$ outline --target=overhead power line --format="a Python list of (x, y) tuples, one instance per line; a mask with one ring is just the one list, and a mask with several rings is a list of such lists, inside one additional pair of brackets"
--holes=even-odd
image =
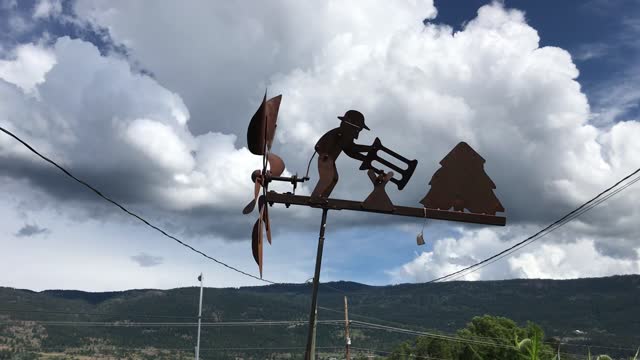
[[(92, 327), (194, 327), (198, 326), (198, 322), (130, 322), (126, 321), (106, 322), (82, 321), (43, 321), (21, 320), (14, 320), (12, 321), (2, 321), (0, 324), (6, 325), (18, 323), (33, 324), (48, 326)], [(291, 321), (247, 321), (225, 322), (201, 322), (202, 327), (238, 327), (247, 326), (251, 327), (262, 326), (279, 326), (306, 325), (309, 321), (299, 320)], [(344, 320), (340, 320), (317, 320), (318, 324), (338, 325), (343, 326)]]
[[(193, 348), (178, 348), (136, 347), (122, 347), (110, 345), (100, 346), (91, 345), (89, 350), (105, 352), (114, 351), (150, 351), (150, 350), (162, 352), (172, 351), (193, 353)], [(287, 347), (283, 346), (281, 347), (227, 347), (205, 348), (200, 348), (200, 351), (236, 351), (259, 350), (303, 350), (306, 348), (298, 346), (296, 347), (289, 346)], [(52, 347), (46, 346), (48, 347), (20, 347), (21, 350), (31, 351), (35, 352), (42, 351), (60, 351), (71, 350), (72, 353), (76, 350), (80, 350), (87, 351), (83, 348), (77, 349), (62, 346)], [(331, 349), (343, 349), (343, 346), (317, 346), (316, 349), (322, 349), (326, 350)]]
[(173, 240), (192, 251), (201, 255), (208, 259), (213, 261), (229, 269), (244, 275), (266, 283), (275, 284), (275, 282), (261, 278), (239, 269), (215, 258), (197, 249), (165, 231), (133, 212), (129, 210), (119, 203), (107, 196), (91, 185), (73, 175), (72, 173), (49, 158), (43, 155), (26, 142), (10, 131), (0, 126), (0, 130), (16, 140), (36, 155), (52, 165), (69, 177), (75, 181), (89, 189), (101, 198), (117, 207), (127, 214), (135, 218), (151, 228), (157, 231), (166, 237)]
[[(408, 325), (396, 323), (400, 326), (392, 326), (355, 320), (350, 320), (351, 327), (373, 330), (380, 330), (415, 336), (421, 336), (456, 342), (504, 348), (515, 348), (511, 345), (497, 342), (506, 340), (502, 338), (473, 335), (463, 337), (453, 334), (437, 333), (410, 329)], [(0, 322), (0, 325), (9, 325), (19, 323), (47, 326), (78, 327), (168, 327), (172, 328), (183, 327), (196, 327), (198, 322), (146, 322), (112, 321), (107, 322), (91, 321), (68, 321), (10, 320)], [(230, 321), (204, 322), (201, 326), (210, 327), (242, 327), (306, 325), (308, 320), (247, 320), (243, 321)], [(562, 345), (572, 347), (595, 348), (612, 349), (622, 351), (634, 351), (634, 348), (615, 346), (607, 346), (584, 344), (576, 344), (564, 342), (543, 341), (543, 343), (554, 345)], [(318, 320), (318, 324), (342, 326), (344, 322), (343, 318), (333, 320)], [(318, 307), (322, 309), (340, 312), (330, 308)], [(385, 320), (362, 316), (363, 317), (387, 322)], [(64, 313), (68, 314), (90, 314), (88, 313)], [(167, 317), (171, 318), (181, 318), (179, 317)]]
[[(456, 360), (452, 358), (441, 358), (427, 355), (423, 355), (407, 354), (408, 358), (413, 359), (437, 360)], [(354, 347), (350, 348), (362, 351), (384, 355), (390, 355), (394, 352), (387, 350), (383, 350), (366, 348)], [(561, 352), (560, 355), (568, 355), (574, 357), (578, 357), (582, 358), (583, 355), (570, 353)], [(553, 355), (557, 354), (553, 351)]]
[[(503, 257), (507, 256), (525, 246), (535, 241), (588, 211), (638, 181), (640, 177), (634, 179), (620, 188), (615, 190), (618, 186), (640, 172), (640, 167), (628, 175), (580, 206), (539, 231), (523, 240), (483, 260), (459, 270), (437, 278), (426, 283), (432, 283), (441, 281), (445, 281), (459, 274), (463, 274), (458, 277), (470, 274), (491, 263), (498, 260)], [(606, 194), (613, 190), (611, 194)]]
[[(127, 327), (171, 327), (196, 326), (198, 322), (130, 322), (125, 320), (104, 322), (88, 321), (48, 321), (17, 319), (13, 319), (5, 322), (0, 322), (0, 324), (9, 324), (17, 322), (56, 326), (85, 326), (106, 327), (110, 326)], [(384, 322), (396, 325), (395, 327), (374, 323), (353, 320), (349, 322), (354, 326), (368, 329), (385, 330), (391, 330), (411, 335), (420, 336), (434, 335), (440, 338), (446, 338), (458, 337), (454, 334), (436, 333), (412, 329), (410, 325), (400, 323), (373, 317), (350, 313), (350, 316)], [(116, 316), (134, 318), (156, 318), (179, 319), (193, 319), (197, 317), (135, 314), (117, 314), (34, 310), (0, 309), (0, 313), (35, 313), (73, 315), (110, 316)], [(248, 319), (233, 321), (229, 320), (203, 323), (207, 326), (213, 327), (218, 326), (267, 326), (308, 324), (308, 320), (270, 320)], [(543, 341), (543, 343), (554, 345), (561, 345), (570, 347), (597, 348), (625, 351), (635, 351), (635, 348), (616, 346), (609, 346), (551, 341)], [(504, 338), (470, 335), (467, 339), (483, 341), (504, 340)], [(318, 324), (333, 324), (341, 326), (344, 324), (344, 319), (337, 320), (319, 320)], [(343, 314), (343, 310), (338, 310), (326, 307), (318, 306), (319, 309), (330, 311)]]
[(65, 315), (97, 316), (105, 316), (112, 317), (117, 316), (127, 318), (148, 318), (171, 319), (197, 319), (197, 316), (180, 316), (158, 315), (136, 314), (118, 314), (86, 312), (54, 311), (56, 310), (38, 310), (16, 309), (12, 309), (0, 308), (0, 313), (33, 313), (42, 314)]
[(353, 320), (351, 322), (353, 327), (362, 327), (371, 329), (375, 329), (418, 336), (422, 336), (431, 338), (457, 342), (488, 346), (511, 349), (516, 348), (512, 345), (502, 344), (498, 343), (465, 338), (434, 333), (418, 331), (395, 327)]
[(608, 199), (639, 181), (640, 181), (640, 175), (626, 184), (589, 205), (565, 220), (561, 223), (535, 238), (519, 247), (511, 250), (477, 267), (472, 269), (466, 273), (459, 274), (449, 279), (450, 281), (458, 279), (468, 274), (472, 273), (481, 269), (505, 257), (507, 257), (513, 253), (527, 246), (563, 226), (572, 220), (587, 212)]
[[(11, 309), (4, 308), (0, 308), (0, 313), (19, 314), (25, 313), (28, 314), (39, 314), (62, 315), (67, 315), (90, 316), (115, 318), (117, 317), (126, 320), (136, 318), (161, 319), (172, 319), (195, 320), (199, 317), (197, 315), (191, 316), (159, 315), (122, 313), (124, 314), (112, 313), (88, 312), (58, 311), (50, 310)], [(251, 319), (245, 318), (239, 319), (225, 318), (225, 321), (267, 321), (262, 319)], [(201, 317), (202, 320), (220, 321), (218, 318), (210, 317)], [(18, 320), (26, 320), (24, 319), (15, 319)], [(273, 321), (280, 321), (278, 320), (270, 320)]]
[[(481, 261), (457, 271), (448, 274), (429, 281), (428, 283), (443, 281), (453, 278), (458, 278), (473, 272), (502, 258), (509, 255), (523, 247), (560, 227), (569, 221), (581, 215), (585, 212), (626, 188), (640, 179), (640, 176), (624, 186), (601, 199), (600, 198), (628, 179), (640, 172), (640, 168), (627, 176), (582, 205), (546, 227), (531, 236), (504, 250)], [(119, 203), (107, 196), (91, 185), (75, 176), (70, 172), (49, 158), (43, 155), (22, 139), (5, 128), (0, 126), (1, 131), (18, 141), (29, 150), (42, 159), (54, 166), (70, 178), (89, 189), (101, 198), (117, 207), (127, 214), (135, 218), (151, 228), (159, 232), (164, 236), (176, 242), (192, 251), (229, 269), (257, 280), (271, 284), (279, 284), (273, 281), (259, 277), (239, 269), (215, 258), (197, 249), (172, 235), (133, 212), (129, 210)], [(339, 289), (331, 288), (335, 290)]]
[[(564, 216), (531, 236), (512, 246), (486, 259), (462, 269), (429, 281), (431, 283), (460, 277), (478, 270), (508, 255), (537, 240), (581, 215), (640, 180), (640, 176), (632, 180), (616, 190), (618, 186), (640, 172), (639, 168), (579, 207)], [(192, 251), (229, 269), (257, 280), (271, 284), (282, 284), (273, 281), (255, 276), (217, 259), (197, 249), (167, 232), (138, 215), (104, 194), (93, 186), (75, 176), (71, 172), (39, 152), (26, 142), (10, 131), (0, 125), (0, 130), (20, 143), (33, 153), (59, 170), (67, 176), (92, 191), (99, 197), (117, 207), (124, 212), (165, 236)], [(179, 318), (175, 317), (142, 315), (136, 317)], [(345, 291), (323, 284), (330, 289), (345, 293)], [(362, 315), (352, 314), (352, 316), (368, 318)], [(339, 311), (324, 307), (318, 307), (326, 310)], [(426, 334), (407, 329), (419, 335)], [(368, 317), (372, 319), (393, 323), (389, 321)], [(372, 326), (364, 323), (360, 322), (363, 326)], [(85, 315), (103, 315), (86, 313)], [(169, 324), (182, 324), (180, 323), (165, 323)]]

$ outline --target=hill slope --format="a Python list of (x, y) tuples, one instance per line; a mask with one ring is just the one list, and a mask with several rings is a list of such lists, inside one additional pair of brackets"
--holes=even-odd
[[(475, 316), (486, 314), (508, 317), (521, 324), (531, 320), (540, 325), (549, 337), (558, 337), (568, 341), (613, 346), (638, 347), (640, 329), (640, 275), (570, 280), (519, 280), (422, 284), (405, 284), (393, 286), (371, 286), (348, 282), (334, 282), (320, 287), (319, 320), (343, 319), (343, 296), (348, 296), (350, 319), (422, 330), (435, 330), (453, 334)], [(108, 345), (131, 348), (166, 348), (192, 350), (194, 345), (195, 328), (172, 324), (129, 327), (113, 327), (106, 324), (88, 326), (80, 322), (194, 322), (197, 311), (198, 287), (167, 290), (136, 290), (102, 293), (56, 290), (37, 292), (0, 287), (0, 348), (5, 344), (47, 349), (85, 347), (89, 344)], [(203, 311), (204, 322), (264, 320), (307, 320), (311, 286), (291, 284), (241, 288), (205, 289)], [(288, 325), (258, 326), (204, 327), (202, 348), (297, 347), (304, 346), (306, 338), (306, 325)], [(397, 342), (413, 338), (406, 335), (353, 326), (353, 346), (389, 349)], [(321, 324), (318, 328), (318, 346), (344, 346), (342, 325)], [(299, 349), (277, 351), (296, 353)], [(232, 350), (237, 354), (245, 350)]]

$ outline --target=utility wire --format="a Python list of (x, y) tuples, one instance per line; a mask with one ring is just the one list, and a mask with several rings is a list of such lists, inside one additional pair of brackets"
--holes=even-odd
[[(192, 251), (197, 253), (231, 270), (260, 281), (272, 284), (276, 284), (276, 282), (253, 275), (221, 261), (199, 250), (170, 234), (129, 210), (114, 200), (106, 196), (96, 188), (75, 176), (67, 170), (49, 158), (41, 154), (26, 142), (5, 128), (0, 126), (0, 130), (16, 140), (36, 155), (60, 170), (66, 175), (92, 191), (98, 196), (117, 207), (129, 215), (137, 219), (158, 232)], [(580, 212), (603, 195), (615, 188), (621, 183), (640, 172), (639, 168), (609, 188), (605, 190), (590, 200), (553, 223), (539, 231), (535, 234), (512, 246), (475, 264), (469, 266), (465, 268), (437, 278), (427, 282), (432, 283), (446, 280), (462, 273), (468, 274), (476, 270), (468, 271), (489, 263), (500, 258), (507, 255), (521, 247), (540, 238), (542, 234), (547, 233), (580, 215), (590, 209)], [(639, 178), (626, 185), (627, 186), (636, 182)], [(616, 194), (618, 192), (614, 192), (611, 196)], [(602, 200), (609, 199), (610, 196)]]
[[(500, 252), (485, 259), (479, 262), (459, 270), (437, 278), (427, 282), (428, 283), (432, 283), (446, 280), (461, 273), (468, 274), (467, 271), (478, 267), (514, 250), (530, 242), (537, 240), (543, 233), (553, 231), (552, 228), (556, 228), (584, 213), (582, 210), (588, 207), (602, 196), (617, 187), (622, 183), (640, 172), (640, 167), (617, 182), (612, 186), (603, 191), (588, 201), (541, 230), (529, 237)], [(610, 197), (610, 196), (602, 200), (604, 201)], [(630, 184), (635, 183), (636, 179)], [(594, 206), (600, 203), (599, 201)], [(616, 191), (613, 195), (617, 193)]]
[(459, 274), (446, 280), (452, 281), (479, 270), (505, 257), (506, 257), (538, 240), (552, 232), (563, 226), (572, 220), (587, 212), (608, 199), (639, 181), (640, 181), (640, 175), (626, 184), (604, 197), (575, 213), (572, 217), (568, 218), (556, 226), (541, 234), (535, 238), (519, 247), (511, 250), (481, 265), (476, 267), (465, 273)]
[(450, 336), (441, 334), (417, 331), (394, 327), (371, 323), (358, 321), (352, 321), (352, 326), (362, 327), (366, 328), (382, 330), (399, 333), (422, 336), (431, 338), (451, 341), (456, 342), (475, 344), (510, 349), (515, 349), (515, 346), (471, 339), (454, 336)]
[[(80, 348), (70, 348), (61, 346), (55, 347), (18, 347), (23, 351), (39, 352), (48, 351), (68, 351), (70, 355), (79, 350), (85, 351), (89, 350), (103, 352), (128, 351), (134, 351), (139, 352), (153, 350), (161, 353), (168, 352), (193, 352), (193, 348), (182, 348), (132, 347), (126, 347), (110, 346), (91, 346), (90, 349)], [(267, 350), (304, 350), (306, 347), (296, 346), (274, 346), (272, 347), (228, 347), (200, 348), (200, 351), (214, 352), (229, 351), (244, 351)], [(350, 346), (351, 350), (356, 350), (361, 353), (374, 353), (388, 355), (393, 353), (392, 351)], [(455, 360), (450, 358), (446, 359), (437, 357), (408, 354), (410, 358), (420, 359), (441, 360)], [(341, 350), (345, 347), (343, 346), (316, 346), (316, 349), (329, 350)], [(561, 355), (583, 356), (578, 354), (561, 352)]]
[[(168, 319), (175, 319), (194, 320), (198, 319), (198, 316), (181, 316), (159, 315), (137, 314), (128, 314), (106, 313), (82, 312), (55, 311), (43, 310), (10, 309), (0, 308), (0, 313), (28, 313), (41, 314), (64, 315), (98, 316), (112, 317), (119, 317), (127, 320), (131, 318)], [(257, 319), (226, 319), (223, 321), (267, 321), (269, 320)], [(202, 320), (211, 320), (214, 322), (220, 322), (219, 318), (207, 317), (201, 317)], [(15, 319), (19, 321), (24, 319)], [(270, 320), (273, 321), (281, 321), (279, 320)]]
[[(392, 351), (375, 349), (355, 347), (351, 347), (349, 348), (354, 349), (362, 351), (367, 351), (371, 353), (376, 353), (386, 355), (394, 354), (393, 353)], [(407, 355), (409, 358), (418, 359), (443, 360), (456, 360), (451, 358), (446, 359), (427, 355), (422, 356), (422, 355), (409, 354)], [(569, 355), (582, 357), (582, 355), (561, 352), (560, 354), (563, 355)], [(556, 355), (555, 351), (553, 354)]]
[(560, 223), (554, 227), (539, 235), (535, 238), (519, 247), (511, 250), (477, 267), (472, 269), (466, 273), (462, 273), (448, 279), (446, 280), (452, 281), (479, 270), (503, 258), (508, 256), (517, 251), (527, 246), (552, 232), (563, 226), (572, 220), (594, 208), (595, 207), (630, 186), (634, 184), (640, 180), (640, 176), (639, 176), (629, 182), (606, 196), (585, 207)]
[[(67, 315), (99, 316), (120, 317), (125, 320), (97, 321), (79, 321), (45, 320), (13, 319), (10, 321), (56, 326), (115, 326), (125, 327), (148, 326), (193, 326), (197, 324), (196, 322), (165, 322), (161, 323), (137, 322), (131, 322), (127, 318), (147, 318), (170, 319), (197, 319), (197, 316), (170, 316), (156, 315), (134, 314), (120, 314), (77, 312), (34, 310), (6, 309), (0, 309), (0, 313), (25, 313)], [(297, 320), (277, 320), (245, 319), (237, 320), (227, 319), (223, 321), (216, 321), (205, 323), (205, 326), (215, 326), (210, 324), (215, 324), (221, 326), (241, 326), (245, 324), (250, 325), (260, 323), (258, 325), (305, 324), (309, 321)], [(350, 313), (351, 317), (366, 319), (383, 322), (401, 327), (409, 331), (421, 331), (407, 328), (414, 326), (362, 315)], [(334, 324), (342, 325), (345, 321), (341, 319), (339, 320), (319, 320), (319, 323)], [(500, 338), (473, 335), (473, 338), (487, 340), (504, 340)], [(342, 314), (342, 311), (326, 307), (318, 306), (319, 310), (320, 309)], [(214, 318), (201, 318), (204, 320), (217, 320)], [(614, 348), (616, 349), (633, 350), (629, 348)], [(588, 345), (575, 345), (587, 347)], [(575, 344), (562, 343), (568, 345), (573, 345)]]
[[(52, 320), (48, 321), (17, 319), (13, 319), (7, 323), (11, 323), (11, 321), (56, 326), (73, 326), (77, 325), (86, 326), (109, 326), (113, 324), (132, 327), (139, 326), (195, 326), (197, 322), (165, 322), (161, 323), (137, 322), (131, 322), (124, 320), (104, 322), (92, 321), (60, 321)], [(116, 316), (124, 318), (147, 318), (170, 319), (196, 319), (196, 316), (177, 316), (157, 315), (135, 314), (120, 314), (77, 312), (37, 310), (0, 309), (0, 313), (26, 313), (68, 315), (101, 316)], [(205, 323), (205, 326), (242, 326), (246, 324), (247, 326), (274, 325), (281, 325), (288, 324), (293, 325), (309, 323), (305, 320), (275, 320), (245, 319), (233, 321), (230, 319), (223, 321), (216, 321)], [(351, 312), (349, 316), (353, 317), (383, 322), (394, 325), (408, 332), (415, 332), (417, 336), (428, 332), (408, 328), (414, 326), (368, 316), (358, 314)], [(578, 344), (562, 342), (543, 341), (543, 343), (576, 347), (587, 347), (620, 350), (627, 350), (631, 351), (635, 348)], [(345, 321), (341, 319), (339, 320), (317, 320), (322, 324), (335, 324), (342, 325)], [(501, 338), (472, 335), (472, 339), (487, 340), (505, 340)], [(320, 309), (336, 313), (343, 314), (343, 311), (321, 306), (317, 306)], [(213, 320), (216, 318), (202, 318), (205, 320)], [(351, 319), (350, 323), (357, 322), (359, 321)], [(435, 333), (441, 336), (446, 334)], [(381, 324), (374, 324), (380, 326), (385, 326)], [(451, 337), (456, 335), (446, 335)]]
[[(349, 320), (352, 325), (386, 330), (422, 336), (455, 339), (469, 339), (466, 337), (463, 338), (456, 335), (443, 334), (413, 330), (407, 328), (393, 327), (380, 324), (371, 323), (354, 320)], [(636, 350), (635, 348), (614, 346), (605, 346), (582, 344), (575, 344), (563, 342), (544, 341), (542, 342), (550, 345), (562, 345), (567, 346), (599, 348), (617, 350), (623, 350), (632, 351)], [(471, 335), (471, 340), (486, 344), (494, 344), (492, 343), (487, 343), (487, 340), (506, 340), (503, 338), (491, 337), (475, 335)]]
[[(197, 319), (197, 316), (174, 316), (156, 315), (134, 314), (124, 314), (120, 315), (107, 313), (76, 312), (61, 311), (39, 310), (10, 309), (4, 309), (0, 308), (0, 313), (32, 313), (45, 314), (68, 315), (98, 316), (110, 316), (108, 317), (118, 316), (128, 318), (138, 318), (179, 319)], [(210, 319), (204, 317), (201, 319)]]
[(208, 259), (213, 261), (229, 269), (244, 275), (266, 283), (275, 284), (275, 282), (253, 275), (221, 261), (199, 250), (170, 234), (129, 210), (94, 187), (86, 182), (76, 177), (70, 172), (49, 158), (43, 155), (26, 142), (8, 130), (1, 126), (0, 125), (0, 130), (16, 140), (36, 155), (52, 165), (69, 177), (94, 192), (97, 196), (114, 205), (129, 215), (137, 219), (153, 229), (159, 232), (166, 237), (175, 241), (181, 245), (203, 256)]
[[(193, 352), (193, 348), (164, 348), (150, 347), (144, 348), (138, 347), (134, 348), (130, 347), (107, 346), (101, 347), (92, 345), (89, 350), (110, 351), (148, 351), (151, 349), (162, 352), (172, 351), (185, 352)], [(251, 350), (303, 350), (307, 347), (301, 347), (228, 347), (206, 348), (200, 348), (200, 351), (228, 351)], [(60, 346), (59, 347), (21, 348), (21, 350), (32, 351), (48, 351), (81, 350), (86, 351), (87, 349), (82, 348), (76, 349)], [(343, 349), (345, 346), (317, 346), (316, 349)]]
[[(28, 324), (33, 324), (47, 326), (60, 326), (83, 327), (194, 327), (198, 326), (198, 322), (130, 322), (126, 321), (112, 322), (73, 321), (47, 321), (15, 320), (13, 321), (6, 321), (0, 322), (3, 325), (15, 324), (17, 322)], [(305, 325), (309, 321), (300, 320), (296, 321), (256, 321), (234, 322), (201, 322), (202, 327), (237, 327), (248, 326), (252, 327), (259, 326), (276, 326)], [(317, 320), (318, 324), (338, 325), (342, 326), (345, 320)]]
[[(416, 336), (422, 336), (444, 340), (505, 348), (514, 348), (513, 346), (487, 341), (492, 340), (504, 341), (504, 338), (488, 337), (473, 335), (470, 338), (454, 335), (421, 331), (398, 327), (394, 327), (380, 324), (355, 320), (350, 320), (351, 327), (375, 330), (382, 330)], [(103, 322), (91, 321), (50, 321), (28, 320), (12, 320), (0, 322), (1, 325), (9, 325), (18, 323), (33, 324), (47, 326), (92, 327), (196, 327), (198, 322), (140, 322), (118, 321)], [(232, 321), (204, 322), (201, 326), (208, 327), (238, 327), (247, 326), (251, 327), (262, 326), (273, 326), (304, 325), (309, 322), (306, 320), (263, 320), (261, 321)], [(591, 345), (583, 344), (574, 344), (562, 342), (555, 342), (545, 341), (546, 344), (609, 349), (632, 351), (636, 348)], [(318, 324), (341, 326), (345, 323), (343, 319), (336, 319), (334, 320), (317, 320)], [(333, 311), (333, 309), (325, 308)]]
[[(640, 168), (633, 172), (576, 209), (572, 211), (553, 223), (524, 240), (496, 254), (473, 265), (430, 281), (428, 283), (443, 281), (469, 270), (476, 269), (459, 276), (468, 274), (494, 262), (505, 256), (510, 254), (529, 244), (586, 212), (639, 180), (639, 177), (604, 198), (597, 201), (600, 197), (612, 190), (625, 181), (640, 172)], [(270, 280), (261, 278), (227, 264), (197, 249), (149, 222), (137, 214), (132, 212), (91, 185), (73, 175), (72, 173), (49, 158), (43, 155), (22, 139), (0, 125), (0, 130), (16, 140), (37, 156), (49, 163), (75, 181), (84, 186), (106, 201), (117, 207), (127, 214), (137, 219), (149, 227), (159, 232), (166, 237), (173, 240), (192, 251), (197, 253), (231, 270), (260, 281), (272, 284), (279, 284)], [(346, 292), (323, 283), (323, 285), (334, 290), (346, 293)], [(338, 311), (324, 307), (318, 307), (327, 310)], [(358, 315), (352, 313), (352, 316), (366, 317)], [(161, 317), (159, 316), (143, 316), (146, 317)], [(218, 323), (204, 323), (207, 324), (220, 324)], [(381, 321), (390, 322), (386, 320)]]

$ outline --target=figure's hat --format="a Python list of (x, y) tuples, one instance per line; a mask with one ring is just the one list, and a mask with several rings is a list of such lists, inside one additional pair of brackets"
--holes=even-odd
[(351, 125), (360, 129), (362, 129), (371, 130), (366, 126), (365, 122), (364, 115), (358, 111), (354, 110), (348, 110), (345, 114), (344, 116), (338, 116), (339, 119)]

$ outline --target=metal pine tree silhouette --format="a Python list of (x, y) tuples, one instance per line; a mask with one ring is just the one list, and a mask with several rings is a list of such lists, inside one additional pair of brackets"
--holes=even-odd
[(446, 210), (464, 211), (466, 209), (473, 213), (487, 214), (494, 215), (498, 212), (504, 212), (504, 208), (492, 190), (497, 187), (484, 170), (485, 160), (465, 142), (461, 142), (446, 155), (440, 163), (442, 167), (436, 171), (429, 183), (431, 189), (420, 202), (427, 208)]

